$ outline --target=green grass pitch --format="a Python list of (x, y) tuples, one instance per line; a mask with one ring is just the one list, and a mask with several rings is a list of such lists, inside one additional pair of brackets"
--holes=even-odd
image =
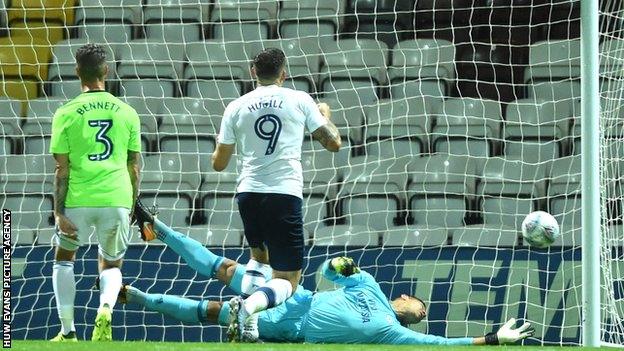
[[(518, 346), (500, 346), (496, 347), (490, 346), (425, 346), (403, 345), (399, 346), (391, 345), (336, 345), (330, 344), (326, 345), (304, 344), (244, 344), (208, 343), (136, 342), (95, 342), (83, 341), (74, 344), (66, 343), (60, 344), (46, 341), (13, 341), (12, 350), (37, 351), (116, 351), (206, 351), (220, 350), (235, 351), (285, 351), (289, 350), (304, 351), (345, 351), (349, 350), (366, 351), (411, 350), (437, 350), (452, 351), (456, 350), (485, 351), (501, 351), (505, 350), (526, 351), (548, 351), (560, 350), (560, 347)], [(592, 350), (592, 348), (579, 348), (573, 350)]]

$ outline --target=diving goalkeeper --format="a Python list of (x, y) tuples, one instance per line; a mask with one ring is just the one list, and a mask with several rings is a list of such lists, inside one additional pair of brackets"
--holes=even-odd
[[(351, 258), (337, 257), (325, 262), (322, 269), (324, 277), (344, 287), (338, 290), (315, 293), (298, 286), (294, 294), (283, 304), (260, 313), (258, 326), (261, 339), (282, 342), (336, 343), (449, 345), (492, 345), (513, 343), (533, 335), (533, 330), (529, 323), (524, 323), (521, 327), (514, 329), (515, 319), (511, 319), (496, 332), (474, 338), (448, 338), (420, 333), (405, 327), (419, 322), (426, 316), (426, 306), (419, 298), (403, 295), (389, 302), (372, 276), (358, 268)], [(217, 279), (230, 287), (235, 293), (240, 294), (242, 277), (245, 273), (245, 267), (232, 260), (214, 254), (200, 243), (170, 228), (155, 218), (138, 200), (134, 210), (141, 233), (148, 230), (172, 249), (200, 274)], [(188, 323), (216, 322), (224, 326), (229, 325), (229, 304), (216, 301), (198, 301), (175, 296), (145, 293), (126, 284), (120, 292), (120, 302), (141, 305), (147, 310), (160, 312), (172, 318)]]

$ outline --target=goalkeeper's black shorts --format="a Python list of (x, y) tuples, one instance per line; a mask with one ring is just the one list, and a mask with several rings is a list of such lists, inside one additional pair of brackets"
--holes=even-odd
[(236, 195), (240, 214), (243, 222), (245, 236), (250, 247), (256, 248), (265, 246), (269, 252), (270, 265), (273, 269), (283, 271), (295, 271), (303, 268), (304, 240), (303, 229), (302, 198), (286, 194), (241, 192)]

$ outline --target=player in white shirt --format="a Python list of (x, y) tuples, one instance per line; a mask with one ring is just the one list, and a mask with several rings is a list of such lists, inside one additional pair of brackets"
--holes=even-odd
[[(250, 342), (258, 340), (257, 313), (283, 303), (295, 291), (301, 276), (304, 243), (302, 207), (303, 179), (301, 161), (301, 147), (306, 130), (329, 151), (336, 152), (340, 149), (341, 139), (336, 127), (330, 120), (330, 109), (325, 103), (317, 105), (307, 93), (281, 87), (286, 77), (284, 53), (280, 49), (269, 48), (262, 51), (254, 58), (251, 73), (256, 78), (257, 88), (232, 102), (226, 108), (222, 122), (216, 149), (212, 156), (213, 167), (217, 172), (225, 169), (237, 144), (239, 156), (242, 160), (242, 169), (239, 176), (236, 197), (244, 227), (245, 235), (251, 249), (251, 254), (242, 283), (242, 297), (236, 297), (230, 301), (231, 310), (228, 334), (231, 340)], [(264, 278), (272, 268), (272, 279), (267, 282)]]

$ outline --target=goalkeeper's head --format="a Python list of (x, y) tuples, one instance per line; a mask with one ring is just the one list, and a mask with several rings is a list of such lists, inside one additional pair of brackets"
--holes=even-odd
[(79, 48), (75, 54), (76, 64), (76, 71), (83, 85), (104, 82), (108, 73), (108, 66), (106, 60), (106, 52), (102, 46), (92, 43), (88, 43)]
[(285, 54), (282, 50), (275, 48), (266, 48), (266, 49), (257, 54), (254, 58), (251, 70), (252, 74), (260, 85), (272, 85), (274, 84), (281, 85), (286, 78), (285, 64), (286, 60)]
[(393, 308), (401, 325), (405, 326), (418, 323), (426, 317), (426, 306), (424, 302), (420, 299), (416, 297), (403, 294), (391, 301), (392, 308)]

